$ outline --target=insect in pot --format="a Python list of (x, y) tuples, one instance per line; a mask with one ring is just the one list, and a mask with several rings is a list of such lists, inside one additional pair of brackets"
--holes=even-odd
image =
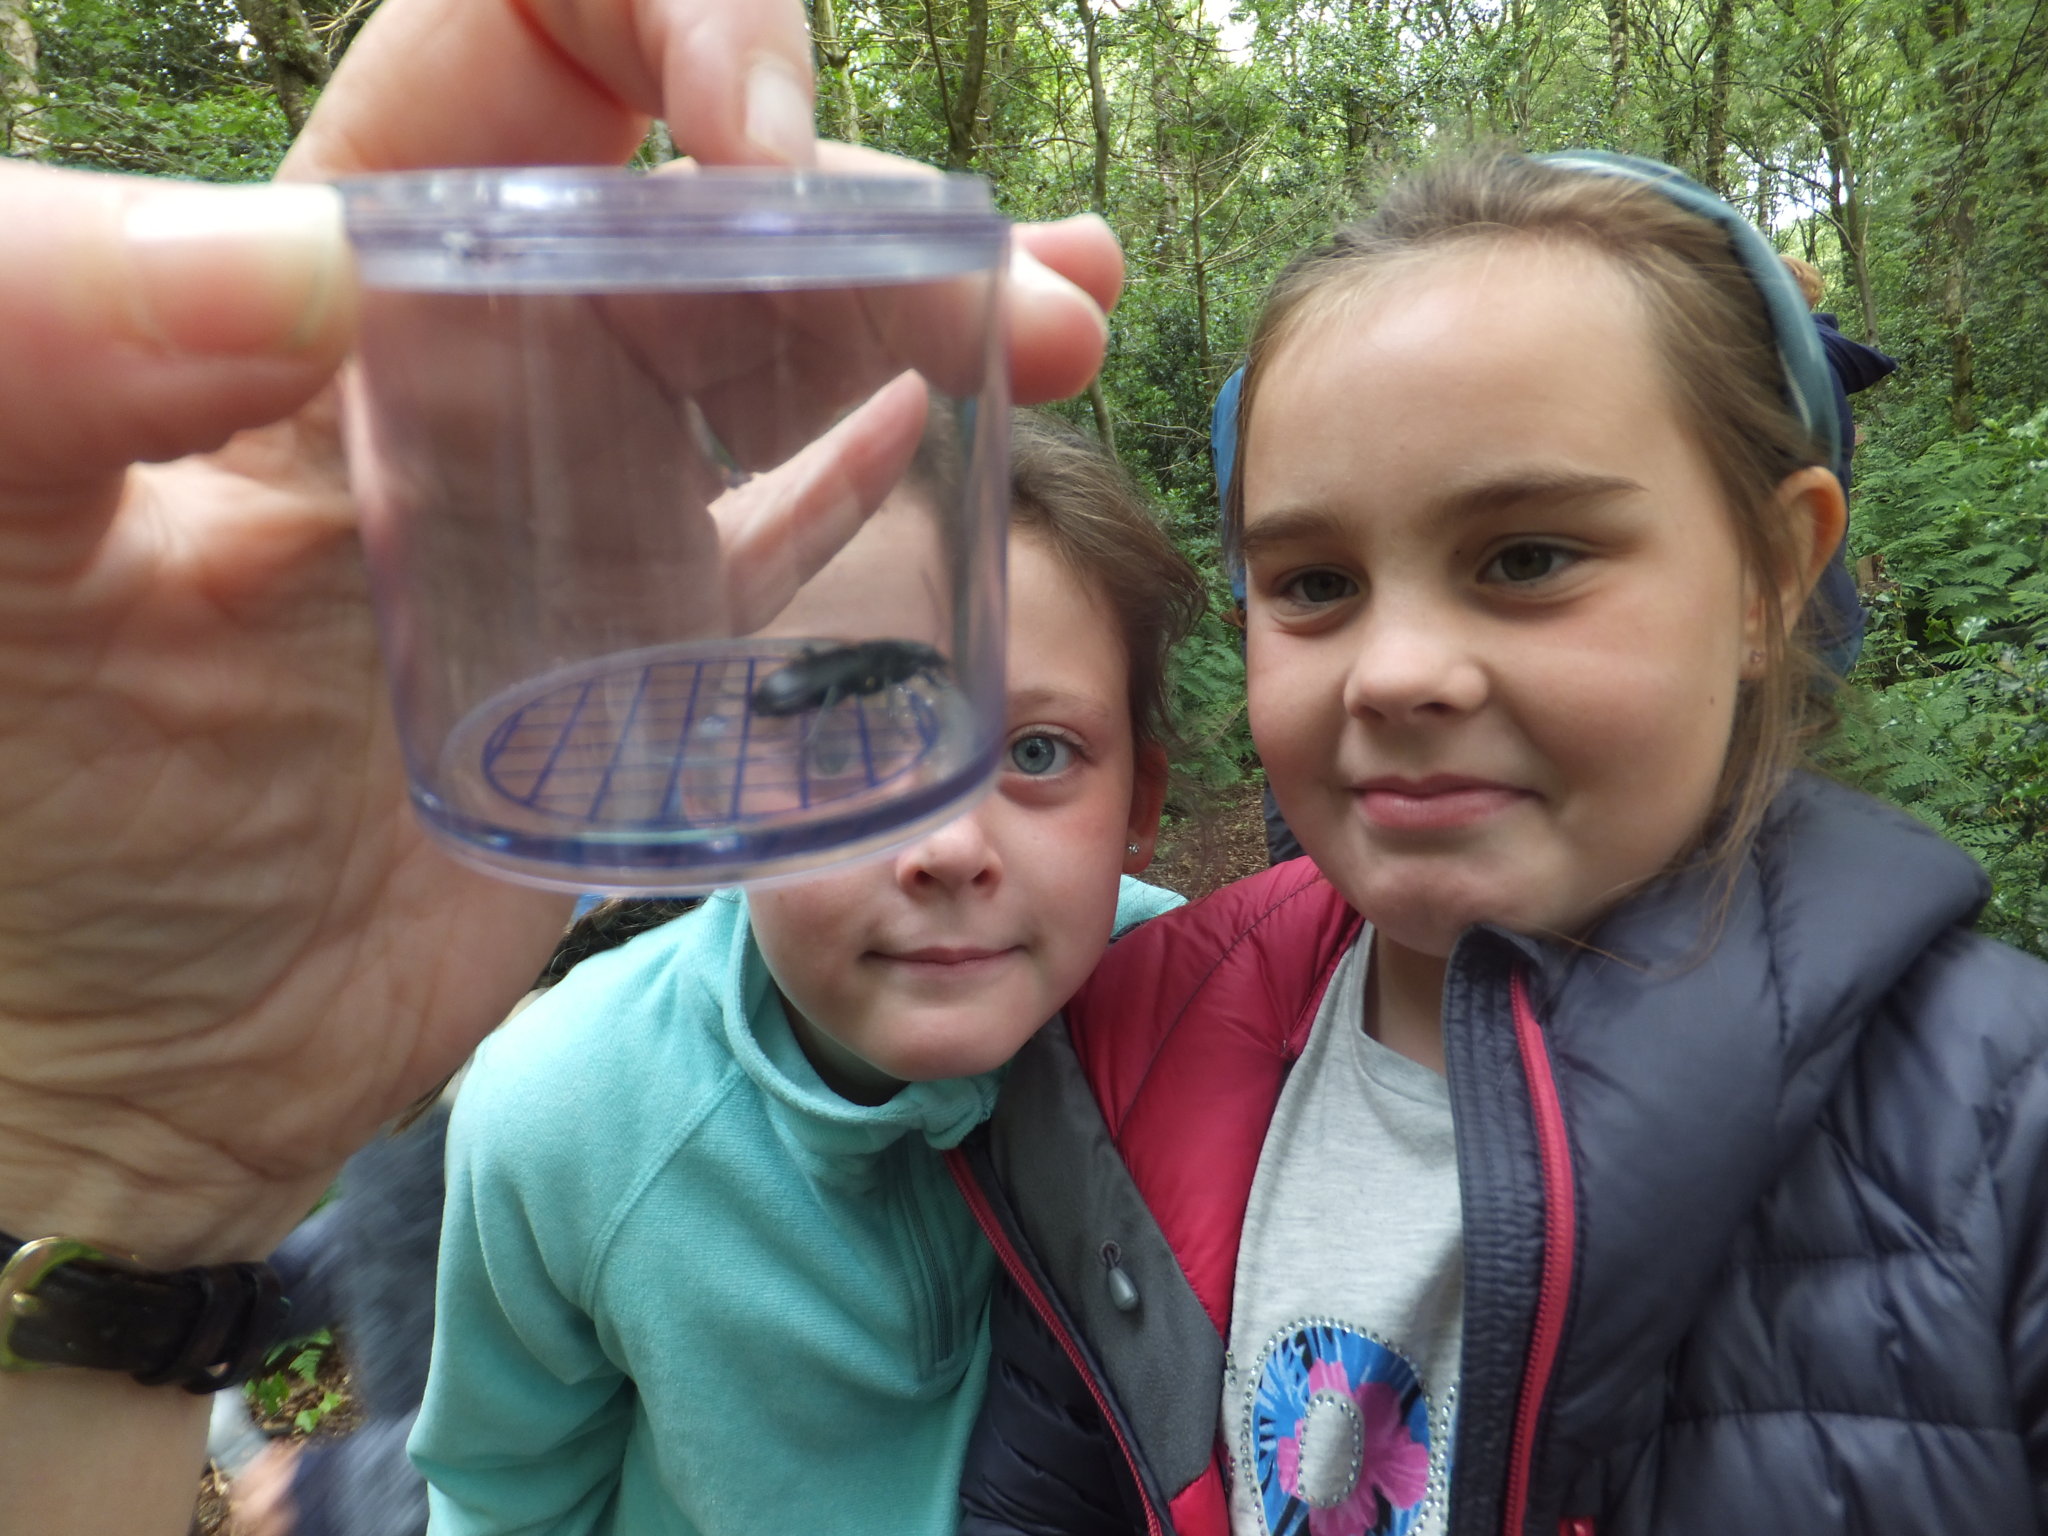
[(878, 694), (922, 676), (936, 679), (946, 671), (946, 659), (930, 646), (909, 640), (881, 639), (853, 643), (828, 649), (805, 647), (796, 658), (768, 675), (754, 690), (749, 705), (756, 715), (774, 718), (827, 710), (846, 698)]
[(818, 734), (826, 712), (847, 698), (874, 696), (923, 676), (937, 680), (946, 670), (945, 658), (930, 646), (907, 640), (883, 639), (857, 642), (828, 649), (807, 646), (796, 658), (768, 675), (751, 694), (750, 708), (757, 717), (784, 718), (807, 714), (813, 716), (803, 731), (803, 747), (813, 773), (831, 779), (846, 771), (852, 756), (852, 741), (845, 735)]

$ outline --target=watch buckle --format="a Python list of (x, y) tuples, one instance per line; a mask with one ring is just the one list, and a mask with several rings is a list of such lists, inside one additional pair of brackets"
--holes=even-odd
[(140, 1260), (130, 1255), (109, 1252), (77, 1238), (45, 1237), (21, 1245), (0, 1267), (0, 1371), (17, 1372), (48, 1368), (55, 1363), (23, 1358), (11, 1347), (15, 1324), (35, 1316), (43, 1306), (36, 1290), (53, 1271), (73, 1262), (93, 1262), (121, 1269), (143, 1270)]

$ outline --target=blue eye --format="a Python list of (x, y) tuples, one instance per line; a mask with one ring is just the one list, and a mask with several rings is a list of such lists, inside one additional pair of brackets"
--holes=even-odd
[(1579, 557), (1575, 552), (1554, 544), (1526, 542), (1512, 545), (1503, 550), (1490, 561), (1482, 574), (1486, 578), (1512, 584), (1529, 584), (1556, 576), (1576, 562)]
[(1010, 764), (1018, 772), (1037, 778), (1061, 772), (1071, 764), (1075, 750), (1071, 744), (1057, 737), (1041, 732), (1024, 734), (1012, 742), (1009, 749)]

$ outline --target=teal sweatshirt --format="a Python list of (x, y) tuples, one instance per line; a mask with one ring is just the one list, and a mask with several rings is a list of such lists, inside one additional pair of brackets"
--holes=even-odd
[[(461, 1089), (449, 1133), (448, 1188), (431, 1375), (410, 1451), (429, 1482), (432, 1536), (759, 1536), (760, 1532), (948, 1536), (956, 1529), (959, 1470), (985, 1385), (987, 1303), (995, 1261), (940, 1159), (989, 1114), (997, 1075), (909, 1085), (882, 1106), (858, 1106), (828, 1090), (801, 1053), (749, 929), (740, 892), (720, 892), (694, 913), (584, 963), (485, 1043)], [(1118, 930), (1180, 903), (1176, 895), (1125, 879)]]

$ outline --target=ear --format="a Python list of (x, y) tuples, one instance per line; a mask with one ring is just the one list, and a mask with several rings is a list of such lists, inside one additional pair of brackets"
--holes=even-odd
[(1168, 765), (1165, 749), (1155, 743), (1139, 746), (1134, 763), (1133, 787), (1127, 841), (1136, 851), (1126, 852), (1122, 871), (1134, 876), (1143, 872), (1152, 862), (1168, 781)]
[[(1781, 573), (1778, 593), (1780, 618), (1787, 636), (1797, 623), (1814, 588), (1842, 542), (1847, 522), (1846, 501), (1839, 482), (1829, 469), (1811, 465), (1794, 473), (1781, 482), (1775, 494), (1776, 505), (1793, 533), (1787, 568)], [(1744, 640), (1747, 656), (1759, 659), (1765, 651), (1765, 604), (1753, 597), (1746, 613)], [(1760, 659), (1745, 664), (1744, 677), (1752, 677), (1762, 670)]]

